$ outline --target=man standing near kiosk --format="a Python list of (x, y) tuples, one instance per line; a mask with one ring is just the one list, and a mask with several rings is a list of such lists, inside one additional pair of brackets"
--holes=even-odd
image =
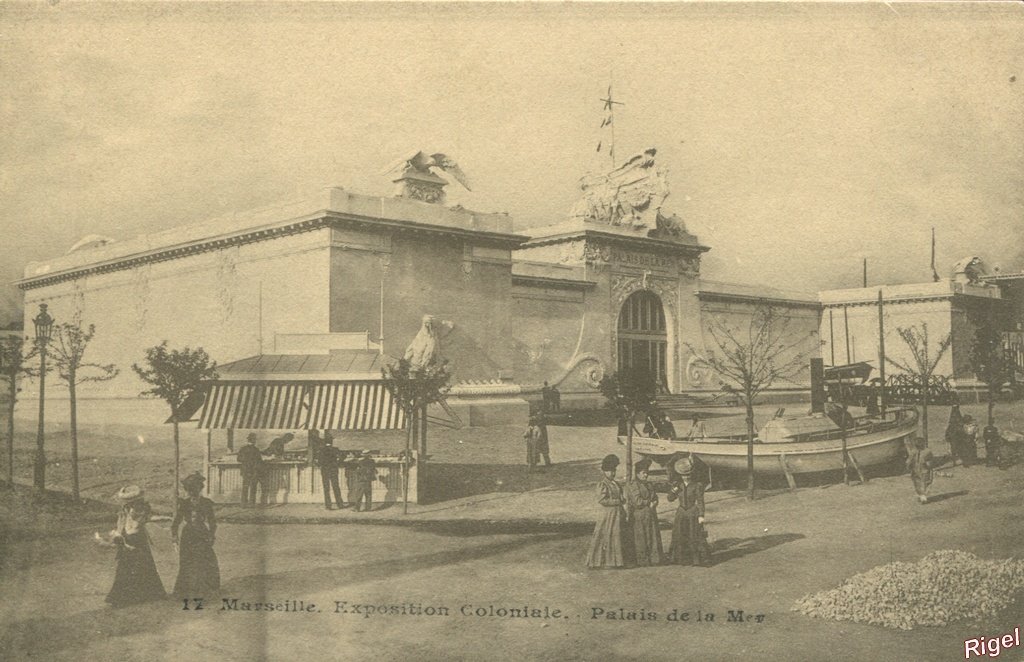
[(322, 448), (320, 452), (319, 463), (322, 480), (323, 492), (325, 509), (332, 510), (331, 495), (332, 489), (335, 502), (339, 509), (346, 507), (341, 495), (339, 480), (339, 467), (343, 458), (343, 453), (334, 447), (332, 435), (328, 432), (324, 435)]

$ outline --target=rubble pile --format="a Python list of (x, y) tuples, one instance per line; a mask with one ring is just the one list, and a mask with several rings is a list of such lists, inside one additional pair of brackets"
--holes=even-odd
[(847, 579), (843, 584), (832, 590), (806, 596), (798, 600), (793, 610), (814, 617), (876, 624), (907, 630), (917, 626), (943, 626), (960, 619), (979, 620), (992, 616), (1010, 604), (1024, 587), (1024, 562), (1013, 559), (997, 561), (984, 560), (964, 551), (945, 550), (929, 554), (916, 563), (896, 562), (880, 566)]

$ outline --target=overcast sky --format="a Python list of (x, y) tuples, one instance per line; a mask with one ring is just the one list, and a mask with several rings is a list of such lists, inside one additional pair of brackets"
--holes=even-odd
[[(868, 257), (871, 283), (928, 280), (930, 227), (937, 227), (940, 272), (965, 255), (978, 254), (1007, 270), (1024, 270), (1024, 5), (892, 5), (457, 6), (356, 6), (14, 5), (0, 4), (0, 280), (18, 279), (26, 262), (61, 254), (82, 235), (96, 233), (122, 238), (272, 203), (327, 184), (382, 195), (392, 186), (379, 172), (396, 158), (419, 149), (446, 152), (459, 162), (474, 184), (472, 194), (450, 187), (450, 202), (483, 211), (508, 211), (520, 227), (565, 220), (582, 173), (609, 164), (595, 149), (603, 116), (600, 99), (613, 77), (615, 96), (625, 103), (616, 116), (619, 157), (653, 146), (670, 174), (671, 196), (666, 203), (711, 250), (703, 265), (706, 278), (806, 290), (860, 285), (862, 257)], [(0, 292), (0, 324), (15, 316), (21, 293), (10, 286)]]

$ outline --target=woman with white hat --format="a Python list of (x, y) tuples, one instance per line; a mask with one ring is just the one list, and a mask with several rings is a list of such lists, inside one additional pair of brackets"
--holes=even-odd
[(134, 484), (121, 488), (114, 497), (122, 504), (118, 517), (117, 528), (111, 532), (111, 540), (117, 548), (115, 579), (106, 601), (114, 607), (121, 607), (165, 598), (166, 594), (158, 573), (150, 548), (150, 541), (145, 526), (151, 514), (149, 504), (145, 501), (143, 490)]
[(674, 461), (671, 466), (676, 478), (670, 481), (671, 487), (668, 496), (669, 501), (678, 500), (678, 506), (673, 525), (672, 539), (668, 555), (670, 563), (682, 565), (709, 565), (710, 561), (705, 532), (703, 527), (705, 511), (704, 494), (704, 484), (694, 478), (694, 465), (690, 457), (684, 456)]

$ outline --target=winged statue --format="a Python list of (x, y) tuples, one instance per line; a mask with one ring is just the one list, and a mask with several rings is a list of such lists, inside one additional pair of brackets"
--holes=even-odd
[(428, 154), (423, 151), (418, 151), (413, 154), (399, 159), (387, 167), (382, 174), (387, 174), (398, 172), (410, 175), (410, 171), (422, 174), (435, 174), (434, 169), (439, 170), (455, 178), (462, 186), (471, 191), (472, 189), (468, 178), (454, 159), (442, 153)]

